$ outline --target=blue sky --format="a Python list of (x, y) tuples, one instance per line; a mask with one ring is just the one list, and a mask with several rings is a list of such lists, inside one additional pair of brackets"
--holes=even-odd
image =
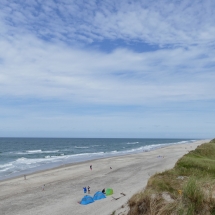
[(158, 1), (134, 0), (44, 0), (1, 0), (0, 7), (0, 137), (101, 137), (202, 138), (214, 138), (215, 105), (215, 2), (211, 0), (197, 1), (179, 0), (175, 1), (165, 0)]

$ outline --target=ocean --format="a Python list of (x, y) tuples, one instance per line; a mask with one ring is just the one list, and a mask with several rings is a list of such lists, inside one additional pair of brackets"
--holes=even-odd
[(0, 138), (0, 180), (2, 180), (32, 173), (37, 171), (44, 170), (67, 164), (102, 158), (138, 153), (153, 150), (170, 145), (186, 143), (188, 144), (197, 140), (191, 139), (146, 139), (112, 138)]

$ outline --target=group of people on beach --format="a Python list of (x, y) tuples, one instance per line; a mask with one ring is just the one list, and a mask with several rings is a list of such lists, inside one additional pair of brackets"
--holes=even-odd
[[(83, 187), (84, 193), (87, 193), (87, 190), (89, 195), (90, 193), (90, 186), (86, 187)], [(45, 183), (42, 187), (43, 192), (45, 189)], [(90, 165), (90, 170), (92, 170), (92, 165)], [(24, 175), (24, 180), (26, 180), (26, 175)], [(105, 189), (103, 189), (102, 192), (105, 193)], [(109, 168), (112, 169), (112, 167)]]
[[(86, 187), (83, 187), (84, 194), (85, 192), (86, 194), (88, 190), (88, 194), (90, 194), (90, 186)], [(92, 170), (92, 165), (90, 165), (90, 170)]]
[[(88, 190), (88, 194), (90, 194), (90, 189), (89, 185), (86, 189), (86, 187), (83, 187), (84, 194), (85, 192), (86, 194)], [(105, 187), (101, 192), (104, 194), (105, 194)]]
[[(90, 186), (86, 187), (83, 187), (84, 194), (85, 192), (86, 194), (88, 190), (88, 194), (90, 194)], [(103, 189), (102, 192), (103, 193), (105, 194), (105, 189)], [(90, 170), (92, 170), (92, 165), (90, 165)], [(109, 168), (112, 169), (112, 167)]]
[(84, 187), (83, 186), (84, 193), (87, 193), (87, 190), (89, 195), (90, 193), (90, 186), (86, 187), (88, 188)]

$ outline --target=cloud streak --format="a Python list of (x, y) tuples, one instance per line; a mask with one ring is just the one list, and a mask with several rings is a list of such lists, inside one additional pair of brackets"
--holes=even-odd
[[(170, 50), (160, 50), (153, 52), (135, 53), (126, 49), (119, 49), (109, 54), (96, 51), (88, 51), (73, 49), (61, 44), (46, 44), (34, 38), (26, 37), (15, 42), (1, 44), (2, 72), (0, 78), (1, 87), (0, 94), (3, 96), (6, 92), (9, 97), (14, 95), (19, 96), (31, 97), (32, 96), (45, 98), (49, 97), (80, 101), (89, 103), (94, 102), (98, 103), (123, 104), (133, 104), (137, 105), (144, 104), (148, 99), (165, 100), (189, 100), (196, 99), (201, 100), (210, 99), (214, 99), (214, 76), (210, 66), (213, 62), (215, 56), (214, 52), (207, 55), (203, 54), (210, 51), (206, 48), (201, 48), (195, 47), (188, 49), (178, 48)], [(201, 73), (204, 69), (204, 74)]]

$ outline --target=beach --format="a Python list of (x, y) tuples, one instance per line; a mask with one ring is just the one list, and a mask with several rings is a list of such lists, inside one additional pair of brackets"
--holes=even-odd
[[(150, 176), (156, 173), (172, 168), (180, 157), (204, 143), (210, 140), (201, 140), (187, 144), (179, 144), (173, 145), (147, 152), (137, 153), (139, 154), (126, 155), (101, 159), (63, 166), (54, 169), (43, 171), (26, 176), (26, 181), (23, 176), (0, 182), (0, 215), (34, 215), (38, 214), (49, 215), (85, 214), (90, 215), (109, 215), (116, 211), (116, 214), (122, 213), (127, 209), (123, 207), (131, 196), (145, 187)], [(113, 195), (88, 205), (81, 205), (79, 203), (84, 195), (83, 190), (85, 186), (90, 186), (91, 190), (90, 193), (91, 197), (96, 191), (100, 191), (104, 188), (112, 188), (114, 192)], [(92, 164), (92, 170), (89, 168)]]

